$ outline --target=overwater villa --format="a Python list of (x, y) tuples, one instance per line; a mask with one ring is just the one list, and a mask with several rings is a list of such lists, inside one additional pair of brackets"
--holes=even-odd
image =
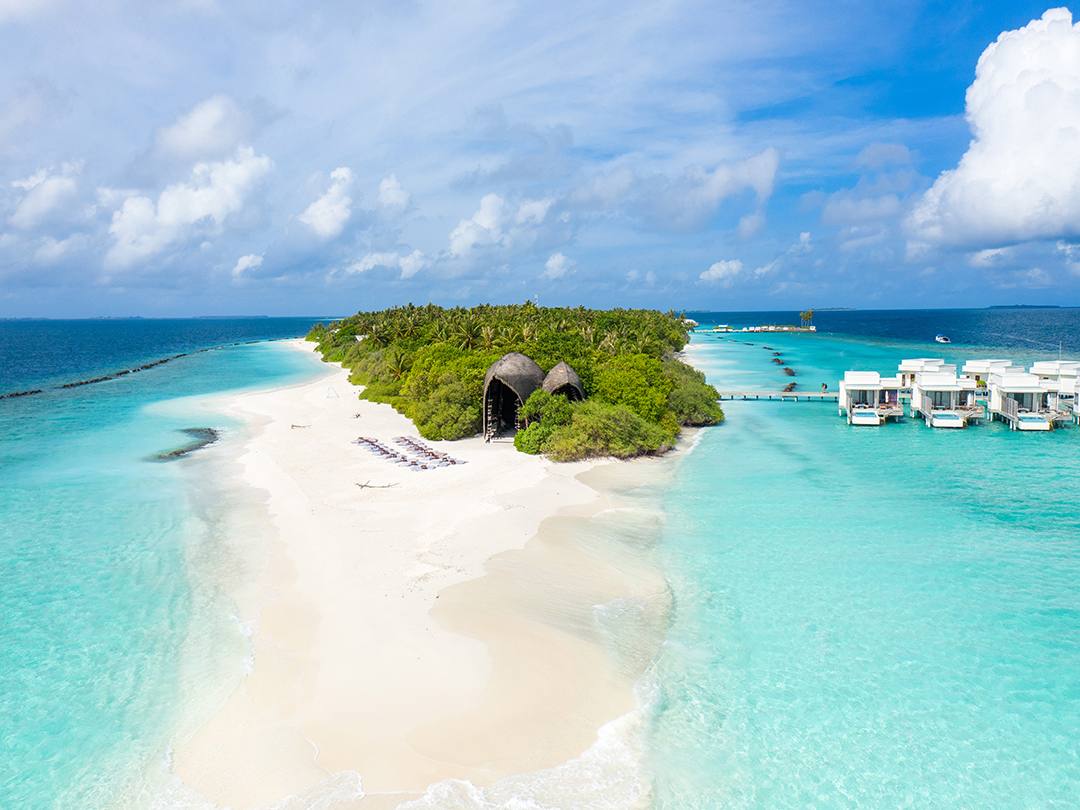
[(911, 405), (911, 415), (924, 419), (928, 427), (961, 428), (966, 426), (969, 420), (980, 418), (984, 415), (983, 408), (975, 400), (976, 381), (968, 377), (957, 377), (955, 365), (941, 365), (938, 370), (917, 372), (912, 384)]
[(962, 368), (963, 375), (972, 379), (976, 382), (976, 393), (987, 393), (990, 375), (996, 371), (1001, 372), (1012, 367), (1012, 361), (1004, 359), (978, 359), (965, 362)]
[(1042, 386), (1047, 392), (1047, 409), (1062, 411), (1067, 413), (1073, 410), (1077, 380), (1080, 375), (1080, 361), (1038, 361), (1032, 365), (1030, 372), (1038, 377)]
[(903, 409), (898, 397), (902, 384), (899, 375), (889, 378), (882, 378), (877, 372), (863, 371), (846, 371), (843, 380), (839, 382), (839, 413), (846, 416), (848, 425), (858, 425), (879, 426), (890, 417), (897, 418), (903, 415)]
[(912, 386), (916, 374), (921, 372), (950, 371), (955, 374), (956, 369), (955, 365), (948, 366), (942, 358), (915, 358), (902, 360), (898, 367), (898, 375), (901, 380), (902, 389), (908, 389)]
[(990, 420), (999, 419), (1008, 424), (1012, 430), (1033, 431), (1046, 431), (1051, 429), (1055, 420), (1069, 417), (1067, 413), (1049, 407), (1048, 402), (1049, 393), (1037, 375), (1017, 369), (1007, 369), (991, 374), (989, 408)]

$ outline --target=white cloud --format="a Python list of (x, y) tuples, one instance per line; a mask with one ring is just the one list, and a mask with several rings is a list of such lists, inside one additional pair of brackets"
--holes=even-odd
[(400, 268), (400, 279), (408, 279), (413, 277), (421, 270), (431, 265), (431, 261), (421, 250), (415, 250), (411, 253), (402, 257), (396, 252), (371, 252), (352, 264), (344, 268), (342, 272), (353, 274), (364, 273), (376, 267)]
[(413, 277), (418, 272), (428, 266), (430, 262), (420, 250), (414, 250), (411, 254), (401, 257), (399, 261), (399, 265), (401, 269), (401, 278), (405, 279)]
[(766, 218), (764, 212), (758, 211), (740, 218), (737, 231), (739, 236), (744, 239), (750, 238), (760, 230), (766, 223)]
[(65, 163), (59, 173), (54, 173), (52, 168), (42, 169), (26, 180), (13, 181), (11, 186), (27, 191), (9, 219), (14, 227), (25, 230), (34, 228), (69, 200), (74, 197), (77, 191), (77, 183), (75, 177), (81, 169), (81, 163)]
[(703, 272), (699, 276), (701, 280), (709, 282), (720, 282), (726, 287), (731, 286), (734, 280), (743, 270), (743, 263), (739, 260), (722, 260), (711, 265), (709, 269)]
[(379, 266), (386, 267), (392, 267), (399, 266), (399, 255), (395, 252), (375, 252), (369, 253), (359, 260), (346, 268), (344, 272), (351, 273), (362, 273)]
[(1069, 244), (1063, 241), (1059, 241), (1056, 246), (1058, 251), (1065, 254), (1066, 262), (1066, 268), (1070, 274), (1080, 276), (1080, 245), (1073, 244)]
[(536, 238), (539, 227), (544, 225), (554, 200), (525, 200), (516, 208), (494, 193), (483, 196), (480, 206), (471, 218), (461, 220), (451, 233), (449, 239), (449, 253), (456, 257), (467, 257), (475, 248), (488, 246), (509, 247), (513, 245), (531, 244)]
[(252, 128), (251, 117), (227, 95), (219, 94), (199, 103), (189, 111), (178, 116), (174, 124), (158, 131), (155, 140), (158, 149), (171, 156), (183, 159), (218, 157), (232, 152), (240, 142), (249, 136)]
[(35, 252), (34, 258), (37, 263), (47, 265), (56, 263), (83, 245), (84, 237), (76, 235), (61, 241), (51, 237), (43, 238), (41, 244)]
[(1013, 251), (1008, 248), (998, 248), (979, 251), (968, 256), (968, 264), (973, 267), (984, 268), (999, 266), (1006, 263), (1013, 258)]
[(273, 163), (268, 156), (256, 156), (250, 147), (237, 149), (234, 159), (195, 165), (189, 182), (170, 185), (161, 193), (156, 203), (146, 196), (132, 196), (127, 198), (120, 209), (114, 212), (108, 233), (116, 240), (106, 256), (106, 265), (115, 268), (126, 267), (155, 255), (186, 235), (188, 228), (197, 224), (212, 224), (219, 229), (228, 215), (241, 210), (247, 195), (261, 178), (273, 169)]
[(263, 262), (263, 255), (249, 254), (239, 258), (231, 272), (234, 278), (238, 278), (247, 270), (261, 266)]
[(558, 252), (549, 257), (545, 264), (545, 270), (542, 276), (552, 280), (560, 278), (566, 274), (576, 263), (574, 260), (570, 259), (560, 252)]
[(310, 204), (303, 214), (299, 215), (299, 220), (310, 228), (315, 234), (324, 239), (332, 238), (340, 235), (351, 215), (352, 198), (348, 195), (354, 181), (354, 175), (349, 167), (339, 167), (331, 173), (331, 184), (322, 196)]
[(915, 206), (906, 223), (913, 243), (990, 247), (1032, 240), (1080, 235), (1080, 76), (1080, 26), (1074, 26), (1068, 8), (1052, 9), (1020, 30), (1003, 32), (982, 54), (977, 64), (975, 81), (967, 91), (966, 108), (974, 139), (956, 168), (943, 173)]
[(395, 174), (391, 174), (388, 178), (381, 181), (379, 187), (379, 204), (384, 208), (394, 211), (402, 211), (409, 206), (410, 194), (403, 189)]

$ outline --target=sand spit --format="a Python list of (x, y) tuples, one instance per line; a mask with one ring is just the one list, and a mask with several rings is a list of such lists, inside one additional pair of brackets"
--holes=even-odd
[[(662, 638), (668, 607), (666, 584), (641, 549), (577, 531), (584, 518), (611, 506), (606, 497), (582, 481), (618, 467), (623, 478), (635, 466), (610, 462), (557, 464), (516, 452), (510, 442), (427, 443), (467, 463), (414, 472), (352, 443), (361, 435), (392, 447), (395, 436), (417, 436), (410, 421), (386, 406), (358, 400), (344, 370), (328, 365), (326, 375), (308, 384), (230, 397), (213, 405), (248, 424), (246, 439), (217, 445), (212, 452), (235, 455), (223, 468), (240, 470), (239, 483), (265, 502), (270, 554), (261, 576), (233, 593), (240, 622), (251, 629), (251, 669), (218, 712), (176, 747), (171, 771), (203, 799), (221, 807), (302, 806), (293, 800), (334, 790), (334, 807), (386, 808), (422, 796), (429, 785), (457, 779), (482, 787), (507, 777), (561, 766), (594, 746), (599, 728), (635, 710), (634, 686)], [(596, 620), (598, 607), (625, 604), (633, 607), (632, 638), (612, 638)]]

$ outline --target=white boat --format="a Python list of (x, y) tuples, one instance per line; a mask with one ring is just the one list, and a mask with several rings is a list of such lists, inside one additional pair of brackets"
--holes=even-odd
[(951, 343), (951, 339), (943, 334), (939, 334), (935, 336), (935, 341), (939, 343), (946, 344)]

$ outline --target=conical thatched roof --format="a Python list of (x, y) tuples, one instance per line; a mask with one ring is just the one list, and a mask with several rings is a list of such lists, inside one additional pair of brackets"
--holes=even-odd
[(585, 392), (581, 379), (574, 369), (565, 362), (558, 362), (544, 378), (543, 385), (544, 390), (551, 394), (568, 387), (574, 391), (577, 395), (566, 392), (571, 399), (585, 399)]
[(523, 402), (537, 389), (543, 385), (545, 376), (540, 366), (524, 354), (513, 352), (505, 355), (493, 364), (486, 373), (484, 383), (485, 397), (489, 385), (493, 379), (497, 379), (514, 391), (518, 398)]

